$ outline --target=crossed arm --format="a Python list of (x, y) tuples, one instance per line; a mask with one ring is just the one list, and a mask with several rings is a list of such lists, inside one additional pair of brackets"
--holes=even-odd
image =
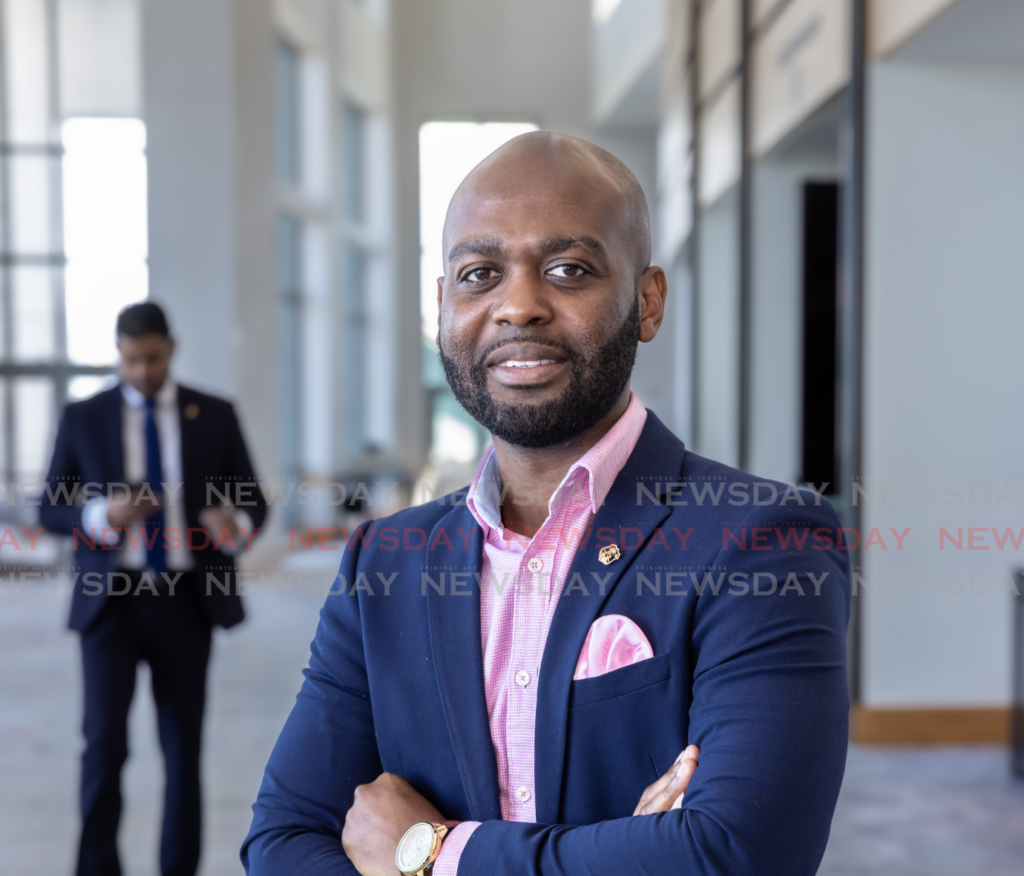
[[(390, 773), (384, 773), (373, 782), (356, 787), (354, 803), (347, 813), (341, 839), (346, 854), (361, 876), (396, 876), (395, 854), (399, 840), (409, 827), (419, 822), (441, 822), (446, 820), (443, 814), (401, 777)], [(634, 811), (634, 816), (649, 815), (678, 808), (690, 779), (698, 764), (699, 748), (691, 744), (681, 753), (668, 771), (644, 791)]]
[[(777, 593), (766, 598), (704, 594), (697, 605), (687, 644), (693, 657), (687, 740), (700, 747), (700, 769), (686, 768), (686, 799), (680, 809), (670, 809), (677, 790), (666, 776), (646, 791), (639, 810), (648, 817), (621, 818), (583, 825), (483, 821), (462, 850), (458, 869), (466, 876), (488, 876), (687, 872), (741, 876), (798, 876), (815, 872), (823, 853), (845, 762), (848, 704), (845, 687), (845, 633), (849, 595), (845, 565), (836, 554), (809, 551), (785, 563), (799, 579), (805, 595)], [(271, 758), (242, 856), (250, 876), (285, 874), (396, 873), (392, 856), (404, 830), (417, 821), (467, 817), (468, 812), (439, 811), (400, 779), (384, 774), (370, 700), (360, 612), (355, 598), (331, 598), (325, 606), (303, 688)], [(745, 552), (731, 566), (747, 574), (781, 569), (779, 557)], [(434, 789), (438, 806), (460, 797), (457, 782)], [(345, 554), (342, 570), (351, 580), (358, 563), (358, 547)], [(813, 584), (827, 571), (830, 583), (817, 593)]]

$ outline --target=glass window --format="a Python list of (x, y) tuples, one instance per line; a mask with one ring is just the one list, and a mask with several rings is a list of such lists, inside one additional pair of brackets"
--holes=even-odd
[(366, 113), (360, 108), (348, 103), (343, 112), (343, 199), (346, 218), (353, 223), (362, 224), (365, 220), (365, 178), (367, 166), (366, 157)]
[(2, 11), (4, 15), (4, 51), (6, 90), (6, 114), (7, 136), (12, 143), (37, 145), (47, 143), (50, 123), (49, 88), (51, 68), (48, 57), (47, 0), (4, 0)]
[(49, 460), (54, 429), (55, 397), (53, 380), (47, 377), (22, 377), (14, 379), (13, 388), (15, 435), (15, 471), (18, 479), (39, 481), (44, 476)]
[(49, 255), (51, 248), (51, 159), (44, 154), (16, 155), (9, 157), (11, 244), (15, 252), (24, 255)]
[(68, 383), (67, 394), (69, 401), (82, 400), (114, 385), (117, 381), (116, 376), (100, 375), (80, 375), (70, 379)]
[[(9, 383), (7, 379), (0, 378), (0, 481), (6, 481), (10, 479), (10, 473), (13, 468), (9, 454), (10, 453), (8, 421), (8, 403)], [(0, 483), (0, 488), (6, 488), (8, 483)], [(2, 501), (0, 501), (0, 515), (2, 515)]]
[(344, 282), (346, 305), (346, 346), (345, 350), (346, 366), (347, 417), (346, 428), (351, 452), (356, 455), (364, 452), (366, 404), (365, 382), (366, 378), (366, 354), (365, 343), (367, 328), (367, 318), (365, 304), (365, 294), (367, 259), (363, 250), (357, 245), (348, 245), (345, 254)]
[(297, 185), (300, 179), (299, 118), (299, 59), (296, 50), (287, 42), (280, 40), (277, 45), (275, 78), (276, 102), (276, 117), (275, 124), (277, 173), (281, 180)]
[[(0, 130), (6, 139), (0, 145), (0, 179), (7, 185), (0, 200), (0, 219), (3, 269), (0, 273), (0, 478), (38, 480), (47, 466), (58, 408), (67, 399), (83, 398), (114, 377), (113, 321), (120, 306), (147, 296), (145, 128), (139, 120), (128, 118), (72, 119), (63, 124), (63, 145), (52, 138), (58, 129), (56, 56), (58, 3), (47, 0), (0, 0)], [(123, 28), (111, 37), (118, 51), (130, 49), (131, 35)], [(79, 24), (102, 12), (81, 6)]]
[(432, 427), (432, 456), (435, 462), (450, 462), (460, 464), (470, 464), (476, 460), (484, 447), (479, 438), (480, 428), (465, 411), (450, 392), (437, 395), (433, 408)]
[(145, 151), (146, 127), (139, 119), (103, 119), (81, 118), (67, 121), (63, 126), (64, 158), (64, 235), (67, 264), (65, 278), (68, 357), (74, 364), (103, 365), (116, 363), (117, 354), (113, 327), (118, 312), (128, 304), (145, 299), (148, 293), (147, 171)]
[(290, 474), (298, 474), (301, 467), (303, 393), (302, 388), (302, 353), (303, 297), (301, 291), (301, 224), (291, 215), (281, 215), (278, 220), (277, 246), (278, 277), (280, 301), (279, 339), (281, 354), (282, 423), (282, 448), (286, 471)]
[(14, 359), (23, 362), (34, 362), (53, 358), (56, 352), (53, 305), (52, 271), (49, 267), (21, 266), (10, 271), (13, 326)]

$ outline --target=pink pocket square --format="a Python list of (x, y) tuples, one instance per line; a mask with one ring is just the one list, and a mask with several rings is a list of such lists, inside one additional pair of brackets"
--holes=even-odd
[(577, 680), (593, 678), (652, 657), (653, 650), (648, 640), (635, 622), (622, 615), (607, 615), (598, 618), (591, 626), (583, 646), (573, 678)]

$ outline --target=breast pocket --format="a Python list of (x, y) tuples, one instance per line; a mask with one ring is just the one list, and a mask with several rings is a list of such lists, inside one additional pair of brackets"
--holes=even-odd
[(657, 779), (656, 764), (665, 761), (667, 751), (673, 751), (673, 759), (684, 736), (685, 715), (672, 684), (672, 654), (667, 652), (593, 678), (573, 681), (569, 721), (569, 740), (564, 778), (563, 821), (569, 824), (587, 824), (630, 816), (645, 787)]
[(664, 653), (589, 679), (581, 679), (573, 682), (572, 691), (572, 707), (576, 708), (624, 696), (664, 682), (671, 677), (671, 653)]

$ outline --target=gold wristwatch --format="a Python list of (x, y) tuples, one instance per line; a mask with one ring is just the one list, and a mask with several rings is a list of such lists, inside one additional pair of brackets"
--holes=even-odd
[(409, 828), (398, 843), (395, 856), (396, 865), (403, 876), (425, 876), (429, 873), (440, 852), (444, 838), (459, 822), (450, 821), (438, 823), (430, 822), (420, 822)]

